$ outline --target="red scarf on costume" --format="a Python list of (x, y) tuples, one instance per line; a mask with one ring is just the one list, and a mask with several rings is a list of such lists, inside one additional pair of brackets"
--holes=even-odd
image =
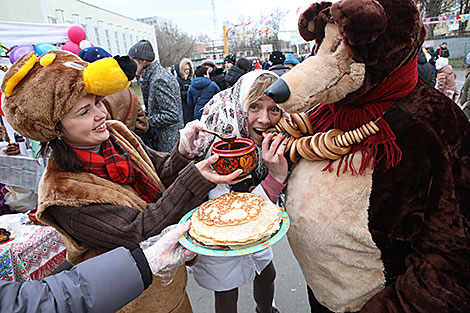
[(84, 162), (84, 171), (91, 173), (103, 178), (108, 179), (116, 183), (131, 185), (138, 194), (148, 203), (154, 202), (160, 198), (162, 193), (159, 189), (142, 171), (131, 164), (129, 157), (124, 149), (110, 133), (109, 139), (102, 143), (101, 148), (104, 156), (91, 152), (74, 148), (74, 150)]
[[(314, 133), (319, 132), (324, 132), (332, 128), (334, 128), (346, 131), (352, 130), (370, 121), (374, 121), (381, 116), (388, 109), (392, 106), (395, 101), (408, 95), (415, 87), (418, 81), (417, 62), (417, 57), (407, 64), (398, 69), (380, 85), (370, 91), (352, 105), (330, 104), (322, 104), (309, 117), (314, 127)], [(402, 156), (402, 152), (395, 142), (396, 137), (387, 122), (382, 118), (376, 123), (380, 130), (377, 134), (369, 137), (361, 143), (353, 145), (351, 151), (341, 159), (336, 173), (339, 174), (343, 161), (346, 163), (343, 173), (349, 168), (353, 174), (357, 174), (357, 170), (354, 168), (351, 155), (360, 150), (362, 154), (362, 160), (359, 174), (363, 174), (372, 159), (372, 167), (385, 156), (386, 159), (385, 164), (387, 168), (393, 167), (399, 163)], [(378, 145), (383, 145), (384, 149), (384, 154), (378, 157)], [(331, 164), (325, 169), (332, 170)]]

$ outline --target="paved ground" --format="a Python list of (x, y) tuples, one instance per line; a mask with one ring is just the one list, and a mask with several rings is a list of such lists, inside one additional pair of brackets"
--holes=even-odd
[[(284, 238), (273, 246), (274, 254), (274, 264), (277, 272), (277, 276), (275, 282), (275, 305), (279, 308), (282, 313), (305, 313), (309, 312), (309, 308), (306, 290), (306, 285), (300, 268), (292, 253), (286, 238)], [(191, 275), (188, 275), (189, 279), (187, 289), (193, 309), (194, 313), (214, 313), (214, 301), (213, 292), (204, 289), (195, 282)], [(240, 288), (238, 313), (255, 313), (255, 303), (253, 299), (252, 289), (252, 285), (248, 284)]]

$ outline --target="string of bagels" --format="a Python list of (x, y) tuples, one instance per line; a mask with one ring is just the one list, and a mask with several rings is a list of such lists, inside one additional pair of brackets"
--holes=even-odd
[(289, 138), (285, 151), (285, 156), (293, 163), (298, 163), (302, 157), (311, 161), (332, 160), (336, 160), (349, 153), (352, 145), (360, 143), (379, 132), (379, 128), (376, 124), (378, 120), (368, 122), (353, 130), (345, 132), (339, 129), (332, 129), (325, 132), (318, 132), (314, 134), (314, 128), (307, 114), (303, 112), (290, 114), (290, 118), (282, 117), (278, 123), (273, 127), (269, 128), (262, 133), (264, 137), (270, 133), (275, 133), (273, 139), (280, 134), (288, 134)]

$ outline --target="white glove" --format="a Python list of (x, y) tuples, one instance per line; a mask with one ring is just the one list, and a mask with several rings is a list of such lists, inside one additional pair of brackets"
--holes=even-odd
[(209, 145), (212, 139), (212, 135), (201, 130), (205, 128), (205, 124), (198, 120), (194, 120), (186, 124), (184, 128), (179, 130), (180, 134), (180, 141), (186, 151), (189, 155), (196, 156), (202, 156), (203, 152)]
[(178, 243), (178, 239), (189, 230), (191, 223), (189, 221), (183, 224), (171, 225), (166, 228), (158, 235), (151, 237), (140, 243), (140, 245), (149, 264), (151, 270), (153, 274), (161, 279), (161, 284), (165, 286), (169, 285), (173, 280), (179, 266), (183, 265), (187, 261), (193, 259), (196, 255), (195, 253), (188, 250), (183, 247)]

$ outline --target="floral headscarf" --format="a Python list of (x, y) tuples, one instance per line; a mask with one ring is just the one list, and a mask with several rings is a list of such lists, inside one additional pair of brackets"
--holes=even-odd
[(268, 74), (278, 77), (275, 73), (263, 70), (256, 70), (243, 75), (234, 86), (218, 93), (205, 105), (201, 119), (208, 129), (221, 133), (229, 133), (234, 134), (238, 137), (248, 138), (248, 119), (247, 108), (243, 108), (243, 101), (247, 96), (250, 89), (256, 79), (263, 74)]

